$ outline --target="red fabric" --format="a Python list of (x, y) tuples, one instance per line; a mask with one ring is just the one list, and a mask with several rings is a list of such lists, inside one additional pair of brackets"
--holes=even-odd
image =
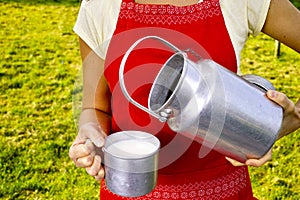
[[(233, 167), (219, 152), (211, 151), (203, 158), (199, 158), (199, 151), (202, 147), (199, 143), (170, 130), (167, 124), (162, 123), (130, 103), (124, 96), (119, 85), (119, 67), (124, 54), (134, 42), (144, 36), (153, 35), (159, 36), (167, 40), (182, 50), (190, 48), (204, 58), (210, 58), (232, 71), (237, 72), (237, 63), (232, 44), (226, 28), (218, 0), (207, 0), (194, 5), (180, 7), (165, 5), (148, 5), (134, 3), (134, 0), (123, 0), (116, 28), (107, 53), (105, 70), (104, 74), (108, 82), (112, 95), (112, 132), (123, 130), (140, 130), (154, 134), (161, 142), (161, 148), (159, 156), (159, 171), (157, 187), (151, 193), (136, 199), (231, 199), (253, 199), (247, 167)], [(154, 40), (147, 40), (140, 44), (129, 56), (125, 66), (124, 80), (130, 95), (139, 103), (146, 106), (151, 86), (159, 70), (166, 61), (174, 52), (164, 45)], [(103, 181), (99, 198), (107, 200), (128, 199), (113, 194), (108, 190)], [(197, 60), (197, 56), (189, 53), (189, 59)]]

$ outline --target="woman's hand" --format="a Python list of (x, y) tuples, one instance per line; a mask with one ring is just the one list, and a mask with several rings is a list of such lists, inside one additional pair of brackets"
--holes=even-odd
[(242, 166), (246, 165), (250, 166), (259, 167), (263, 165), (269, 161), (272, 160), (272, 149), (270, 149), (265, 155), (258, 159), (249, 159), (245, 161), (247, 162), (243, 163), (242, 163), (231, 158), (227, 157), (224, 157), (234, 166)]
[[(280, 92), (270, 90), (270, 91), (267, 92), (267, 97), (279, 105), (283, 108), (283, 118), (282, 125), (277, 138), (278, 139), (295, 131), (299, 128), (300, 128), (300, 100), (295, 104), (289, 99), (288, 99), (286, 95)], [(258, 159), (248, 159), (245, 163), (241, 163), (237, 161), (227, 157), (226, 158), (229, 162), (235, 166), (239, 166), (246, 165), (258, 167), (261, 166), (272, 159), (272, 149), (271, 149), (262, 157)]]
[(282, 107), (284, 112), (283, 113), (283, 119), (281, 128), (279, 132), (278, 139), (295, 131), (299, 128), (300, 128), (300, 98), (296, 104), (295, 104), (289, 99), (288, 99), (286, 95), (280, 92), (270, 90), (270, 91), (267, 92), (267, 97)]
[(74, 162), (77, 167), (81, 167), (86, 169), (87, 173), (92, 176), (94, 176), (97, 181), (101, 181), (104, 177), (105, 172), (103, 167), (101, 163), (102, 161), (102, 157), (103, 153), (101, 148), (103, 147), (106, 135), (102, 130), (98, 124), (93, 122), (89, 122), (81, 126), (77, 136), (69, 150), (69, 156)]

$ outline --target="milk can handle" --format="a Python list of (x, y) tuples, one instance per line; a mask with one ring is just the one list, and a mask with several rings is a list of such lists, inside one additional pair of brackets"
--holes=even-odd
[(176, 52), (182, 51), (169, 42), (157, 36), (147, 36), (142, 38), (141, 38), (134, 43), (127, 51), (124, 56), (121, 62), (119, 70), (119, 80), (121, 89), (124, 95), (131, 103), (139, 108), (144, 111), (157, 118), (161, 121), (163, 122), (167, 121), (167, 117), (163, 117), (156, 113), (150, 110), (137, 102), (129, 95), (127, 90), (125, 86), (124, 79), (124, 69), (127, 59), (129, 55), (136, 46), (143, 41), (147, 39), (156, 39), (160, 41), (164, 44), (169, 47)]

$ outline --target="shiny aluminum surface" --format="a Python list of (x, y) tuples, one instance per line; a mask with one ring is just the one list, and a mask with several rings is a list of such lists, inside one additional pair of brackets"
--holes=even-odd
[[(120, 86), (125, 97), (134, 105), (163, 122), (167, 121), (170, 128), (175, 131), (199, 142), (209, 150), (214, 149), (227, 156), (242, 162), (249, 158), (259, 158), (265, 154), (272, 146), (277, 138), (278, 132), (281, 126), (283, 114), (282, 108), (267, 98), (265, 92), (269, 89), (274, 89), (271, 83), (261, 77), (253, 75), (243, 78), (228, 70), (210, 59), (201, 59), (196, 63), (188, 59), (187, 54), (176, 47), (167, 41), (157, 36), (147, 36), (136, 41), (128, 50), (125, 54), (121, 63), (119, 72)], [(159, 41), (169, 47), (175, 52), (162, 67), (153, 84), (149, 95), (148, 104), (148, 108), (141, 105), (130, 96), (126, 89), (123, 76), (125, 64), (128, 57), (131, 52), (138, 44), (147, 39), (154, 39)], [(204, 157), (209, 152), (200, 150), (199, 158)]]
[[(110, 191), (121, 196), (128, 197), (133, 197), (142, 196), (152, 191), (156, 185), (157, 179), (158, 158), (158, 154), (160, 143), (158, 139), (154, 136), (148, 133), (143, 132), (139, 131), (124, 131), (112, 134), (107, 137), (105, 144), (103, 148), (104, 154), (105, 176), (106, 185)], [(110, 150), (109, 146), (116, 144), (121, 141), (127, 141), (132, 139), (137, 146), (140, 143), (144, 144), (146, 142), (154, 146), (153, 152), (152, 150), (150, 154), (141, 154), (140, 155), (138, 151), (134, 156), (131, 155), (127, 156), (128, 152), (116, 154)]]
[(149, 98), (149, 106), (150, 110), (157, 113), (161, 112), (165, 109), (170, 109), (174, 112), (168, 119), (168, 124), (172, 130), (185, 134), (189, 134), (196, 139), (208, 147), (217, 150), (225, 155), (240, 161), (244, 161), (249, 158), (258, 158), (262, 156), (269, 150), (276, 140), (278, 132), (281, 126), (282, 116), (282, 108), (268, 99), (265, 94), (265, 92), (251, 83), (219, 65), (211, 60), (202, 60), (197, 63), (192, 62), (179, 52), (173, 55), (163, 67), (156, 79), (151, 90)]

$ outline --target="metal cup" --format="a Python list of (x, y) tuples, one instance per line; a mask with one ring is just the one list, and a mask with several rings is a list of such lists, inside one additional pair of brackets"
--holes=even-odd
[(158, 154), (160, 143), (156, 137), (148, 133), (137, 131), (124, 131), (115, 133), (107, 137), (105, 144), (103, 148), (104, 154), (104, 162), (106, 175), (105, 176), (106, 185), (110, 191), (118, 195), (128, 197), (133, 197), (142, 196), (152, 191), (156, 185), (157, 180), (158, 158)]

